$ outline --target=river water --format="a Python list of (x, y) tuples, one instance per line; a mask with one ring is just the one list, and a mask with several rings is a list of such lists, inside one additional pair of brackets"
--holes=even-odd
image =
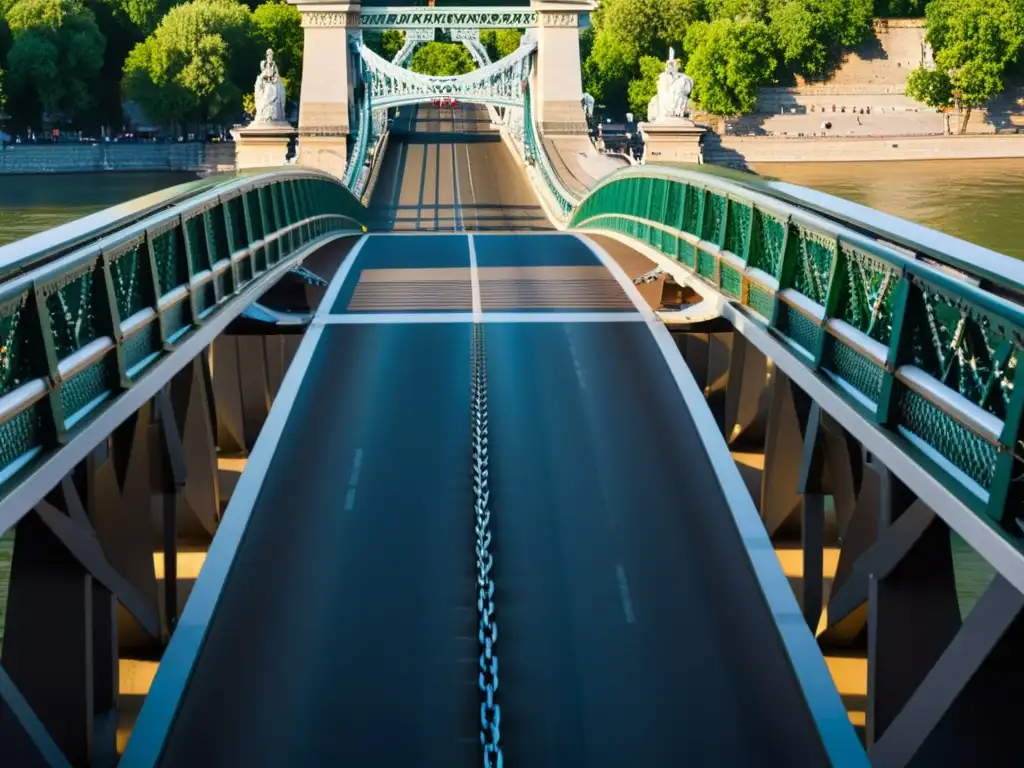
[(19, 175), (0, 175), (0, 245), (5, 244), (105, 208), (164, 188), (196, 179), (196, 173), (176, 172), (140, 172), (134, 173), (68, 174), (23, 176)]
[[(1014, 223), (1024, 208), (1024, 160), (990, 161), (923, 161), (892, 163), (836, 163), (760, 164), (754, 168), (758, 173), (832, 194), (933, 228), (1024, 260), (1024, 239), (1018, 236)], [(160, 173), (51, 175), (41, 176), (0, 176), (0, 245), (114, 204), (196, 178), (193, 173)], [(954, 534), (953, 547), (962, 610), (966, 613), (992, 578), (992, 570)], [(0, 639), (2, 643), (2, 617), (6, 592), (3, 586), (9, 566), (10, 538), (0, 536)]]

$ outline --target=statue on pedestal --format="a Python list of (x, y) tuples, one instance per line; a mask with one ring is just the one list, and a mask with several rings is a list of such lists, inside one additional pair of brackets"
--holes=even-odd
[(667, 120), (684, 118), (687, 105), (694, 84), (692, 78), (679, 71), (678, 63), (674, 55), (674, 48), (670, 48), (664, 71), (658, 76), (657, 87), (657, 93), (650, 101), (648, 107), (648, 123), (654, 123), (663, 122)]
[(261, 62), (261, 71), (255, 83), (255, 116), (254, 123), (258, 124), (279, 123), (285, 122), (285, 89), (273, 58), (273, 50), (267, 49), (265, 60)]

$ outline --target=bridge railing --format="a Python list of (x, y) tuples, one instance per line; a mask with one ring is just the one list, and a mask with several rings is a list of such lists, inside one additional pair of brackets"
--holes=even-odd
[(906, 454), (926, 468), (970, 508), (1021, 542), (1024, 447), (1021, 424), (1024, 413), (1024, 387), (1013, 387), (1024, 344), (1024, 307), (1005, 296), (1019, 295), (1022, 285), (993, 285), (998, 270), (989, 265), (975, 269), (957, 254), (924, 256), (907, 245), (878, 239), (852, 223), (830, 219), (738, 183), (671, 167), (644, 166), (622, 170), (602, 180), (572, 214), (570, 227), (614, 231), (631, 237), (661, 252), (770, 330), (857, 409), (900, 442)]
[(574, 208), (579, 202), (576, 197), (561, 181), (557, 173), (552, 166), (544, 147), (531, 104), (533, 98), (529, 88), (524, 97), (523, 130), (523, 140), (527, 161), (532, 163), (537, 169), (558, 209), (562, 219), (568, 219)]
[(76, 429), (118, 395), (127, 390), (196, 329), (290, 255), (331, 232), (362, 229), (362, 206), (335, 178), (315, 171), (280, 170), (237, 180), (191, 198), (139, 220), (127, 216), (124, 227), (69, 254), (0, 283), (0, 488), (42, 453), (60, 447)]

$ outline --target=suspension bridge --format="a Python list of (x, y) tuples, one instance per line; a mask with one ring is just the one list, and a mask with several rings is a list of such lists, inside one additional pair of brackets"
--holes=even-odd
[[(303, 5), (307, 58), (299, 125), (299, 164), (177, 186), (0, 248), (0, 530), (14, 529), (15, 545), (0, 663), (0, 761), (10, 766), (363, 765), (770, 765), (901, 766), (1014, 765), (1023, 575), (1020, 489), (1024, 393), (1012, 385), (1024, 335), (1023, 268), (1010, 258), (808, 189), (696, 167), (632, 166), (595, 154), (582, 132), (578, 73), (560, 68), (566, 40), (578, 64), (578, 4), (499, 9), (380, 9)], [(420, 33), (389, 62), (364, 48), (358, 29), (457, 30), (480, 67), (468, 76), (434, 80), (402, 70)], [(972, 610), (959, 603), (950, 535), (959, 534), (996, 575)], [(473, 30), (506, 26), (532, 30), (514, 55), (490, 63)], [(315, 65), (330, 44), (346, 64), (329, 79)]]

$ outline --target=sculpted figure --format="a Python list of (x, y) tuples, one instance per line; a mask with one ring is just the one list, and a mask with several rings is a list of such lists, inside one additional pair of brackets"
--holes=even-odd
[(261, 63), (261, 71), (255, 83), (255, 103), (256, 109), (254, 122), (261, 123), (285, 122), (285, 90), (273, 58), (273, 51), (268, 49), (265, 60)]
[(584, 93), (581, 100), (581, 104), (583, 108), (586, 120), (590, 120), (593, 116), (595, 105), (595, 100), (593, 96), (588, 93)]
[(693, 79), (683, 73), (679, 72), (678, 63), (674, 56), (674, 49), (670, 48), (664, 71), (658, 76), (657, 85), (657, 93), (650, 101), (648, 107), (648, 122), (652, 123), (668, 119), (684, 117), (688, 99), (693, 87)]

